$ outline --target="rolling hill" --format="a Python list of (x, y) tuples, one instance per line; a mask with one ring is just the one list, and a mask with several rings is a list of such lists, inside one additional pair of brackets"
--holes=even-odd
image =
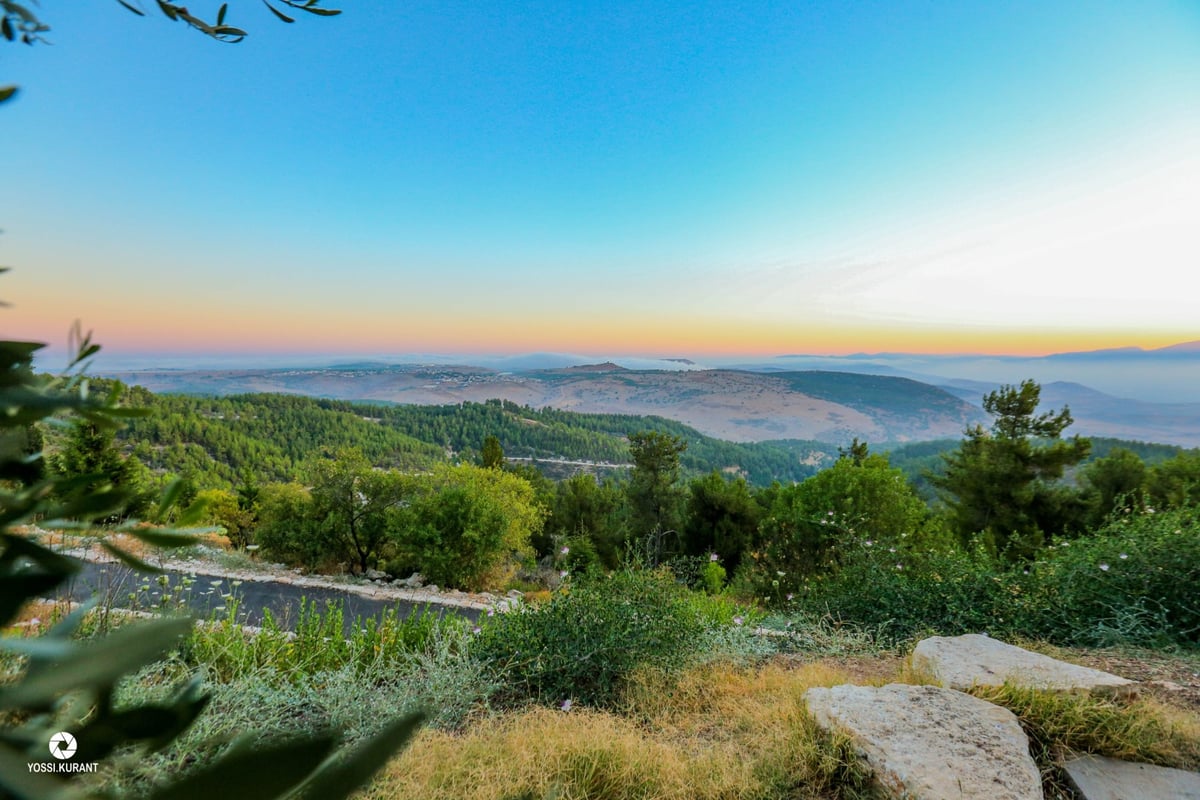
[(470, 366), (358, 364), (332, 368), (233, 370), (167, 370), (109, 373), (113, 377), (159, 392), (217, 396), (256, 392), (296, 394), (325, 398), (418, 405), (442, 405), (499, 399), (534, 408), (550, 408), (595, 414), (652, 415), (682, 422), (705, 435), (736, 442), (800, 439), (843, 445), (855, 437), (871, 442), (901, 442), (959, 436), (966, 425), (985, 419), (980, 409), (942, 389), (905, 378), (821, 371), (760, 373), (735, 370), (631, 370), (609, 363), (558, 369), (503, 371)]
[(131, 418), (117, 436), (122, 445), (155, 471), (190, 475), (203, 485), (235, 485), (249, 472), (259, 481), (292, 480), (308, 459), (335, 454), (341, 448), (356, 447), (375, 465), (422, 472), (437, 462), (460, 457), (474, 459), (486, 436), (497, 436), (508, 459), (534, 464), (545, 473), (559, 476), (583, 470), (606, 473), (629, 468), (629, 433), (653, 430), (679, 437), (688, 444), (680, 460), (685, 474), (696, 475), (716, 470), (744, 476), (753, 484), (801, 480), (836, 459), (837, 447), (810, 441), (735, 443), (706, 436), (679, 422), (661, 417), (580, 413), (544, 408), (539, 410), (500, 400), (434, 406), (363, 403), (280, 394), (256, 394), (206, 397), (152, 393), (142, 387), (127, 388), (123, 403), (150, 410), (149, 416)]

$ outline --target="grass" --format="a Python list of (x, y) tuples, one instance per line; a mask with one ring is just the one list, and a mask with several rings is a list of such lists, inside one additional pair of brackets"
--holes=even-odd
[(230, 682), (242, 676), (268, 668), (294, 682), (307, 681), (312, 674), (351, 667), (366, 675), (402, 672), (413, 662), (437, 647), (459, 650), (470, 624), (450, 614), (444, 618), (428, 607), (417, 608), (405, 618), (388, 609), (381, 616), (354, 620), (348, 638), (345, 632), (342, 605), (330, 602), (319, 604), (302, 598), (296, 618), (289, 626), (277, 622), (268, 610), (264, 608), (261, 626), (253, 633), (239, 622), (239, 600), (235, 597), (228, 601), (224, 615), (201, 625), (183, 651), (193, 665), (205, 668), (219, 682)]
[(117, 698), (120, 707), (159, 702), (198, 671), (212, 700), (197, 722), (168, 748), (159, 753), (126, 752), (99, 776), (99, 788), (144, 793), (146, 789), (216, 758), (236, 739), (247, 736), (257, 740), (277, 740), (328, 728), (338, 730), (346, 744), (353, 745), (378, 732), (387, 722), (412, 711), (426, 710), (430, 728), (456, 728), (487, 711), (489, 697), (496, 689), (480, 665), (465, 657), (472, 633), (455, 619), (444, 623), (431, 614), (415, 614), (405, 619), (387, 616), (377, 625), (357, 624), (350, 638), (341, 638), (342, 622), (337, 610), (313, 608), (299, 619), (298, 632), (293, 635), (269, 626), (253, 635), (234, 622), (197, 626), (188, 641), (169, 657), (121, 683)]
[(1200, 769), (1200, 717), (1153, 698), (1141, 698), (1130, 701), (1102, 695), (1073, 692), (1049, 692), (1005, 684), (1001, 687), (976, 687), (970, 693), (984, 700), (1007, 708), (1015, 714), (1030, 741), (1030, 750), (1042, 773), (1044, 795), (1048, 798), (1073, 798), (1065, 774), (1060, 765), (1066, 757), (1076, 754), (1095, 754), (1128, 761), (1191, 770)]
[(195, 550), (195, 556), (210, 559), (223, 569), (233, 571), (256, 572), (269, 572), (269, 565), (264, 560), (253, 553), (231, 548), (227, 544), (224, 546), (208, 546), (201, 550)]
[(654, 672), (642, 672), (627, 686), (621, 707), (612, 711), (534, 708), (490, 718), (460, 734), (428, 731), (388, 767), (368, 791), (366, 797), (481, 800), (529, 796), (540, 798), (555, 792), (561, 800), (581, 798), (821, 798), (869, 796), (865, 775), (845, 740), (825, 737), (808, 717), (802, 697), (809, 687), (839, 684), (847, 676), (826, 662), (793, 669), (780, 662), (757, 668), (713, 663), (690, 670), (674, 680)]
[(1133, 761), (1194, 770), (1200, 768), (1200, 719), (1155, 699), (1146, 698), (1127, 701), (1102, 695), (1066, 692), (1050, 692), (1009, 685), (999, 687), (976, 687), (971, 694), (1014, 711), (1029, 736), (1034, 751), (1088, 753)]
[(869, 626), (838, 620), (827, 614), (821, 615), (801, 612), (788, 617), (779, 615), (767, 617), (761, 624), (780, 651), (827, 656), (846, 656), (877, 655), (897, 650), (895, 642), (885, 635), (884, 626)]

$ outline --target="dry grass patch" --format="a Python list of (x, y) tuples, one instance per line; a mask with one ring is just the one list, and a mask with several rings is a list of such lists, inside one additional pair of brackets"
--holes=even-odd
[[(568, 712), (538, 708), (491, 718), (462, 733), (427, 732), (388, 768), (367, 794), (374, 799), (491, 800), (556, 796), (562, 800), (647, 799), (853, 798), (871, 796), (866, 775), (845, 739), (832, 739), (818, 730), (806, 713), (802, 695), (808, 688), (846, 683), (920, 682), (902, 659), (869, 660), (829, 658), (803, 663), (793, 659), (779, 659), (757, 670), (719, 663), (693, 669), (674, 680), (644, 671), (628, 683), (617, 713), (575, 709)], [(1068, 797), (1056, 760), (1068, 752), (1088, 752), (1188, 769), (1200, 768), (1200, 717), (1149, 698), (1132, 701), (1082, 694), (1041, 692), (1008, 686), (974, 691), (979, 697), (1011, 709), (1022, 722), (1043, 772), (1047, 797)]]
[(1097, 694), (1070, 692), (1051, 692), (1008, 685), (1001, 687), (977, 687), (970, 692), (980, 698), (1010, 709), (1019, 719), (1030, 738), (1035, 754), (1041, 750), (1057, 755), (1067, 752), (1092, 753), (1126, 760), (1194, 770), (1200, 767), (1200, 717), (1150, 698), (1127, 701)]
[(627, 687), (622, 714), (576, 709), (566, 712), (541, 708), (511, 713), (488, 720), (461, 734), (426, 732), (388, 767), (369, 792), (369, 797), (480, 800), (529, 796), (540, 798), (555, 790), (561, 800), (594, 799), (816, 798), (853, 797), (864, 793), (865, 777), (857, 768), (846, 743), (825, 737), (808, 718), (801, 695), (810, 687), (845, 683), (846, 674), (826, 664), (797, 667), (774, 663), (758, 670), (715, 664), (693, 670), (674, 681), (643, 672)]
[(1150, 697), (1132, 701), (1081, 692), (1053, 692), (1006, 685), (1002, 687), (976, 687), (971, 694), (1011, 710), (1017, 716), (1030, 741), (1030, 749), (1042, 773), (1043, 791), (1048, 800), (1075, 798), (1060, 764), (1071, 754), (1084, 753), (1101, 755), (1133, 762), (1148, 763), (1191, 770), (1200, 769), (1200, 716)]

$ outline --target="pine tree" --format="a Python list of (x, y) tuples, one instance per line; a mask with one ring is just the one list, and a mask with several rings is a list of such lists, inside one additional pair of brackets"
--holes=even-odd
[(1077, 436), (1063, 441), (1061, 434), (1073, 421), (1068, 408), (1037, 414), (1040, 395), (1040, 385), (1028, 379), (1016, 387), (1005, 385), (983, 397), (983, 409), (995, 418), (989, 430), (977, 425), (965, 431), (966, 437), (954, 453), (944, 456), (945, 472), (929, 477), (948, 507), (949, 525), (967, 545), (977, 534), (992, 551), (1011, 561), (1032, 558), (1050, 535), (1064, 533), (1082, 506), (1078, 493), (1058, 483), (1066, 468), (1082, 461), (1090, 452), (1090, 441)]
[(680, 485), (680, 456), (687, 448), (687, 442), (679, 437), (656, 431), (647, 431), (629, 434), (630, 453), (634, 465), (627, 490), (631, 516), (631, 533), (636, 537), (651, 535), (654, 541), (651, 559), (656, 561), (662, 554), (662, 536), (669, 533), (677, 537), (683, 523), (685, 492)]
[(482, 447), (480, 464), (486, 468), (501, 468), (504, 464), (504, 452), (498, 438), (494, 435), (490, 435), (485, 438)]
[[(68, 479), (67, 492), (111, 493), (127, 505), (124, 513), (135, 516), (146, 508), (150, 501), (143, 479), (146, 469), (136, 458), (123, 456), (115, 443), (116, 428), (109, 424), (104, 424), (88, 419), (81, 419), (72, 428), (61, 450), (50, 459), (50, 468), (59, 478)], [(114, 522), (120, 517), (113, 517), (93, 520), (97, 522)]]

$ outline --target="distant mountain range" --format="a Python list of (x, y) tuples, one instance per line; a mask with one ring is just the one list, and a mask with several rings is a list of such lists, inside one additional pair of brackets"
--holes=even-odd
[[(760, 364), (741, 369), (707, 369), (673, 360), (667, 369), (632, 369), (615, 361), (564, 367), (517, 366), (514, 358), (502, 370), (494, 367), (364, 362), (309, 368), (110, 371), (104, 374), (160, 392), (213, 395), (267, 392), (421, 405), (441, 405), (498, 398), (535, 408), (549, 407), (580, 412), (663, 416), (688, 424), (704, 434), (736, 442), (797, 439), (843, 444), (855, 436), (872, 443), (919, 441), (960, 436), (965, 426), (988, 421), (981, 408), (981, 396), (1003, 382), (1015, 383), (1030, 374), (1018, 372), (1001, 382), (933, 374), (919, 380), (907, 375), (867, 374), (882, 369), (902, 370), (883, 363), (888, 359), (932, 359), (924, 356), (865, 356), (841, 359), (837, 369), (765, 369)], [(1135, 439), (1200, 447), (1200, 402), (1161, 403), (1123, 399), (1074, 382), (1051, 381), (1044, 384), (1043, 399), (1046, 408), (1069, 404), (1077, 423), (1067, 432)], [(789, 355), (772, 361), (778, 368), (814, 360), (832, 367), (828, 359)], [(1178, 358), (1200, 364), (1200, 350), (1172, 348)], [(861, 371), (847, 370), (848, 362), (860, 365)]]
[(1125, 348), (1058, 354), (1037, 357), (974, 355), (929, 355), (894, 353), (858, 354), (841, 357), (831, 356), (791, 355), (727, 365), (739, 369), (773, 371), (786, 371), (816, 369), (899, 376), (937, 385), (957, 380), (975, 381), (991, 385), (1016, 384), (1025, 379), (1033, 379), (1045, 384), (1062, 381), (1080, 384), (1118, 398), (1127, 398), (1154, 403), (1200, 403), (1200, 340), (1158, 349)]
[(343, 357), (303, 355), (245, 355), (139, 356), (102, 353), (97, 369), (103, 374), (174, 370), (219, 372), (290, 369), (371, 369), (417, 365), (470, 366), (496, 371), (517, 373), (561, 369), (604, 361), (630, 370), (681, 371), (717, 369), (757, 372), (832, 371), (908, 378), (934, 386), (960, 381), (973, 381), (983, 385), (1015, 384), (1029, 377), (1044, 384), (1063, 381), (1083, 385), (1112, 396), (1154, 403), (1200, 403), (1200, 339), (1153, 350), (1131, 347), (1038, 356), (946, 355), (883, 353), (831, 356), (798, 354), (757, 358), (655, 358), (614, 355), (599, 358), (567, 353), (545, 352), (506, 356), (419, 354)]

